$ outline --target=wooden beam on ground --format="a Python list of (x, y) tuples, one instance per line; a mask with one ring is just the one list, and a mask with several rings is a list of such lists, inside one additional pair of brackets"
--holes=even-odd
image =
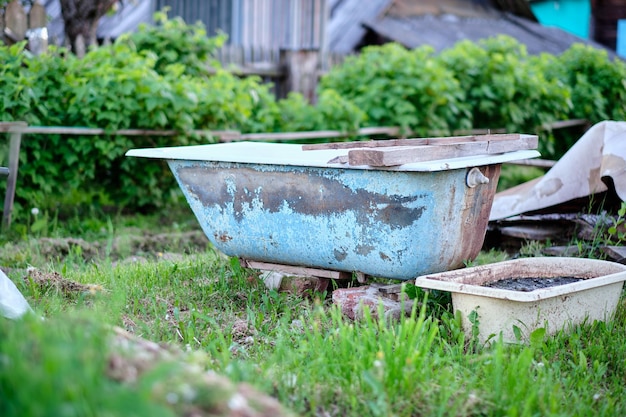
[(533, 225), (529, 224), (523, 224), (521, 225), (513, 225), (502, 227), (498, 229), (502, 236), (510, 237), (527, 240), (545, 241), (546, 240), (556, 240), (568, 235), (567, 226), (551, 225), (545, 225), (537, 224)]
[(584, 246), (569, 245), (567, 246), (553, 246), (542, 249), (540, 253), (550, 256), (572, 257), (576, 257), (581, 256), (583, 251), (586, 250)]
[(378, 291), (385, 294), (397, 294), (402, 292), (402, 285), (404, 284), (389, 284), (391, 285), (386, 285), (378, 288)]
[(600, 249), (612, 260), (619, 263), (626, 264), (626, 246), (605, 246)]
[(312, 268), (278, 264), (243, 259), (241, 260), (245, 267), (253, 269), (257, 269), (265, 271), (275, 271), (297, 276), (305, 276), (335, 279), (352, 279), (353, 274), (349, 272), (337, 271)]

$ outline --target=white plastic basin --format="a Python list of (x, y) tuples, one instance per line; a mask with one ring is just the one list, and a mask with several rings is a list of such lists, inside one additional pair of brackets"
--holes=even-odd
[[(434, 274), (420, 276), (416, 280), (416, 285), (425, 289), (448, 291), (452, 293), (453, 310), (462, 312), (464, 330), (470, 335), (473, 328), (478, 328), (478, 339), (483, 342), (500, 335), (507, 342), (518, 342), (520, 333), (525, 339), (536, 329), (544, 327), (547, 334), (554, 334), (566, 326), (579, 324), (586, 320), (609, 320), (614, 315), (626, 277), (626, 266), (613, 262), (589, 259), (558, 257), (526, 258)], [(511, 278), (550, 278), (569, 277), (582, 278), (581, 281), (526, 292), (485, 287), (488, 283)]]

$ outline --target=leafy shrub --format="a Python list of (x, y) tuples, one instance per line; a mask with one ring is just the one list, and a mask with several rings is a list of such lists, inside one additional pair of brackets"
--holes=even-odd
[(191, 91), (198, 97), (199, 104), (194, 110), (193, 116), (195, 125), (205, 128), (218, 129), (236, 129), (244, 132), (263, 131), (275, 123), (275, 118), (280, 117), (273, 109), (277, 105), (268, 85), (263, 85), (258, 77), (239, 78), (224, 70), (218, 70), (215, 75), (207, 78), (195, 78), (190, 80)]
[(16, 212), (26, 204), (44, 209), (56, 210), (63, 206), (82, 205), (109, 205), (139, 209), (159, 207), (181, 195), (165, 163), (135, 158), (125, 158), (124, 153), (130, 148), (197, 144), (211, 142), (215, 139), (187, 133), (194, 129), (220, 130), (234, 129), (246, 132), (279, 131), (287, 128), (297, 130), (330, 127), (348, 131), (357, 129), (364, 115), (358, 108), (332, 91), (321, 93), (318, 107), (306, 105), (308, 116), (295, 123), (293, 118), (284, 118), (280, 113), (294, 103), (293, 97), (286, 105), (276, 102), (268, 86), (255, 77), (239, 78), (220, 68), (214, 75), (190, 76), (183, 64), (169, 64), (157, 71), (158, 57), (146, 50), (138, 54), (133, 43), (122, 39), (112, 45), (92, 50), (82, 59), (77, 59), (62, 48), (51, 48), (48, 54), (32, 58), (23, 52), (24, 44), (9, 48), (0, 46), (0, 55), (8, 65), (2, 66), (2, 112), (0, 119), (27, 121), (30, 125), (96, 127), (111, 131), (122, 129), (176, 129), (184, 134), (174, 137), (28, 135), (23, 142)]
[(25, 59), (23, 52), (25, 42), (21, 42), (10, 47), (0, 45), (0, 73), (0, 90), (2, 98), (0, 101), (0, 120), (6, 121), (23, 120), (19, 118), (28, 112), (31, 106), (33, 99), (34, 79), (28, 77), (22, 71)]
[[(572, 105), (566, 115), (560, 115), (560, 119), (586, 119), (590, 125), (606, 120), (626, 120), (626, 64), (619, 59), (610, 60), (606, 51), (597, 49), (581, 44), (575, 44), (558, 57), (546, 55), (533, 59), (544, 61), (537, 66), (542, 68), (546, 80), (550, 83), (556, 82), (565, 86), (570, 93)], [(540, 150), (546, 158), (557, 159), (570, 149), (584, 132), (582, 128), (570, 128), (557, 131), (542, 132), (546, 138), (540, 144)], [(545, 107), (543, 101), (537, 101), (537, 106)], [(550, 108), (545, 109), (549, 112)]]
[(467, 41), (458, 42), (453, 48), (443, 51), (438, 58), (446, 68), (450, 69), (459, 81), (462, 89), (466, 94), (465, 99), (472, 112), (473, 128), (505, 128), (510, 131), (533, 133), (539, 125), (566, 117), (571, 106), (570, 93), (566, 85), (555, 79), (549, 80), (544, 76), (545, 67), (553, 62), (548, 57), (534, 58), (529, 57), (523, 44), (508, 36), (499, 36), (474, 43)]
[[(112, 46), (91, 51), (81, 61), (62, 49), (52, 49), (48, 55), (23, 60), (19, 73), (24, 81), (21, 85), (29, 87), (30, 107), (14, 106), (7, 114), (11, 118), (37, 125), (99, 127), (109, 130), (129, 128), (176, 129), (184, 131), (194, 128), (194, 121), (191, 116), (198, 103), (187, 91), (183, 80), (174, 73), (158, 74), (154, 69), (155, 60), (153, 56), (137, 54), (127, 43), (117, 43)], [(131, 203), (136, 207), (159, 205), (160, 185), (165, 185), (165, 193), (175, 185), (163, 174), (164, 168), (158, 165), (152, 167), (144, 161), (126, 161), (123, 154), (141, 141), (165, 147), (172, 138), (139, 139), (135, 142), (123, 136), (90, 136), (30, 135), (23, 141), (21, 157), (20, 184), (17, 190), (18, 201), (25, 201), (43, 208), (68, 198), (67, 190), (83, 189), (87, 192), (73, 196), (80, 199), (74, 203), (92, 203), (93, 196), (100, 196), (103, 203), (114, 201), (120, 204)], [(119, 177), (127, 170), (144, 173), (136, 179), (137, 189), (121, 186), (125, 180)]]
[(553, 66), (549, 67), (548, 76), (556, 78), (570, 87), (574, 105), (570, 114), (570, 118), (582, 118), (594, 123), (609, 119), (618, 120), (626, 120), (626, 64), (621, 60), (617, 58), (610, 60), (606, 51), (597, 49), (581, 44), (575, 44), (560, 56)]
[(343, 65), (335, 67), (321, 80), (321, 91), (331, 89), (352, 102), (367, 114), (371, 126), (398, 126), (423, 134), (436, 130), (448, 133), (453, 130), (471, 127), (470, 110), (464, 99), (464, 94), (454, 74), (433, 57), (434, 50), (428, 46), (409, 51), (397, 44), (388, 44), (381, 46), (365, 47), (360, 55), (347, 58)]
[(287, 131), (337, 130), (344, 132), (353, 132), (357, 130), (365, 123), (367, 116), (364, 111), (332, 89), (327, 89), (320, 92), (317, 105), (312, 107), (300, 93), (290, 93), (286, 99), (281, 100), (278, 104), (281, 115), (281, 123), (280, 130)]
[[(200, 22), (193, 24), (187, 24), (179, 17), (168, 19), (167, 15), (168, 7), (154, 14), (155, 25), (141, 24), (136, 32), (129, 36), (128, 40), (134, 44), (139, 52), (146, 52), (152, 54), (158, 52), (155, 68), (158, 73), (165, 73), (169, 65), (182, 65), (187, 75), (196, 76), (208, 74), (209, 60), (215, 56), (215, 52), (223, 45), (226, 39), (225, 34), (214, 37), (208, 37), (204, 25)], [(215, 61), (213, 65), (219, 65)]]

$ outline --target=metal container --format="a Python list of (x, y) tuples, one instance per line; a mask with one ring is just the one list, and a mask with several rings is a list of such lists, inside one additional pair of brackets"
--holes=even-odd
[(475, 257), (481, 249), (502, 162), (539, 156), (536, 151), (519, 151), (496, 155), (458, 158), (409, 164), (387, 168), (352, 166), (328, 162), (346, 152), (341, 150), (303, 151), (300, 145), (239, 142), (224, 144), (130, 150), (126, 156), (166, 159), (202, 228), (215, 247), (227, 255), (257, 261), (349, 272), (402, 280), (412, 279), (419, 275), (457, 268)]

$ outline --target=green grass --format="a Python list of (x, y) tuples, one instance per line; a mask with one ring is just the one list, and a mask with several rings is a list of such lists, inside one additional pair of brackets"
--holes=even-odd
[[(212, 250), (184, 250), (185, 254), (170, 261), (166, 256), (144, 256), (141, 262), (123, 262), (110, 252), (101, 258), (85, 260), (81, 250), (71, 249), (66, 255), (49, 258), (41, 253), (42, 244), (34, 238), (0, 246), (0, 265), (11, 269), (8, 273), (39, 316), (14, 322), (0, 318), (0, 416), (127, 416), (190, 415), (192, 409), (202, 415), (229, 415), (218, 403), (223, 394), (217, 387), (206, 389), (184, 404), (167, 400), (167, 393), (177, 392), (195, 381), (179, 366), (164, 364), (139, 375), (136, 381), (118, 381), (106, 372), (113, 351), (108, 341), (111, 326), (119, 326), (144, 339), (176, 347), (182, 352), (176, 361), (221, 374), (237, 383), (245, 382), (280, 401), (287, 408), (302, 416), (605, 416), (626, 415), (626, 306), (622, 298), (615, 320), (608, 323), (587, 323), (551, 337), (535, 340), (529, 345), (479, 344), (463, 333), (460, 318), (454, 316), (447, 297), (428, 299), (418, 290), (419, 305), (410, 316), (394, 323), (367, 317), (357, 323), (344, 318), (323, 293), (308, 298), (266, 289), (254, 272)], [(51, 282), (48, 286), (23, 278), (27, 264), (46, 272), (54, 271), (77, 283), (99, 285), (103, 291), (69, 292)], [(145, 227), (155, 228), (154, 219), (128, 220), (113, 219), (99, 237), (105, 242)], [(494, 251), (481, 254), (476, 264), (506, 259), (506, 255)], [(180, 250), (182, 246), (172, 241), (172, 249)], [(61, 229), (47, 234), (62, 235)]]

